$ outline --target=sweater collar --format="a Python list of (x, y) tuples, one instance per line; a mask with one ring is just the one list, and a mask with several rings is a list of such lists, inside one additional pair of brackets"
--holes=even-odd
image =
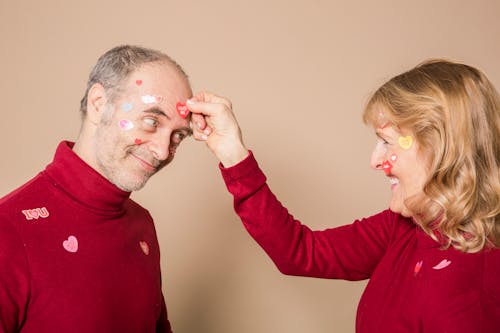
[(87, 164), (72, 150), (75, 142), (63, 141), (58, 146), (52, 163), (48, 165), (45, 171), (52, 181), (54, 185), (60, 188), (75, 200), (88, 208), (105, 213), (118, 213), (124, 210), (123, 206), (125, 202), (130, 196), (130, 192), (123, 191), (110, 182), (94, 169)]

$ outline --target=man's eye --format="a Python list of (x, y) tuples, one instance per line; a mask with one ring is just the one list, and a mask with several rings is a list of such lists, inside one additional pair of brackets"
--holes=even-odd
[(186, 136), (184, 133), (180, 132), (175, 132), (177, 133), (174, 133), (173, 137), (173, 141), (176, 143), (180, 143)]
[(145, 118), (144, 121), (145, 124), (152, 127), (157, 127), (158, 123), (158, 121), (156, 119), (152, 118)]

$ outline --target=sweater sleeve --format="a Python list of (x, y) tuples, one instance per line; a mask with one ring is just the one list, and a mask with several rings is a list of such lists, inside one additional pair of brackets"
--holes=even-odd
[(28, 302), (30, 289), (28, 264), (23, 243), (16, 230), (9, 222), (2, 219), (0, 222), (0, 333), (11, 333), (18, 332), (24, 320)]
[(227, 168), (220, 167), (224, 180), (229, 191), (234, 196), (234, 209), (241, 219), (245, 227), (250, 234), (271, 258), (281, 272), (285, 274), (325, 278), (334, 278), (352, 280), (362, 280), (370, 277), (377, 264), (383, 256), (390, 241), (392, 232), (393, 219), (389, 211), (385, 211), (369, 218), (357, 221), (349, 225), (320, 231), (313, 231), (294, 218), (283, 205), (279, 202), (266, 183), (266, 177), (260, 169), (252, 153), (237, 165)]
[(166, 306), (165, 301), (163, 295), (162, 296), (162, 302), (160, 318), (157, 324), (156, 333), (172, 333), (172, 329), (170, 323), (168, 319)]

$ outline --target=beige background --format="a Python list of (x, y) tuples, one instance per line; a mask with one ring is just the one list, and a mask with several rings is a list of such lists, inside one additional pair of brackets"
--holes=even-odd
[[(375, 135), (362, 124), (360, 117), (367, 95), (387, 79), (429, 57), (444, 57), (469, 63), (483, 69), (496, 85), (500, 87), (500, 19), (500, 1), (433, 0), (405, 1), (261, 0), (69, 1), (65, 0), (25, 1), (0, 0), (1, 75), (0, 84), (1, 111), (0, 134), (2, 145), (0, 197), (19, 186), (50, 162), (57, 143), (63, 139), (74, 139), (79, 129), (78, 107), (89, 71), (100, 54), (117, 44), (134, 43), (163, 50), (179, 61), (190, 75), (195, 90), (207, 89), (231, 98), (243, 129), (246, 143), (255, 153), (275, 192), (296, 217), (316, 230), (347, 223), (386, 208), (390, 185), (381, 174), (370, 170), (368, 162)], [(232, 210), (232, 199), (226, 192), (215, 161), (203, 144), (188, 140), (180, 149), (174, 163), (151, 181), (146, 188), (132, 196), (150, 210), (155, 219), (162, 252), (163, 281), (171, 320), (176, 333), (325, 332), (354, 332), (356, 305), (366, 282), (350, 282), (283, 276), (246, 233)]]

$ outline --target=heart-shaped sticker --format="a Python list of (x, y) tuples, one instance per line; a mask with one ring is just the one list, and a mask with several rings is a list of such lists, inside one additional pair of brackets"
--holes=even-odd
[(63, 246), (65, 250), (71, 253), (74, 253), (78, 251), (78, 241), (76, 237), (71, 235), (72, 236), (69, 236), (67, 240), (63, 241)]
[(443, 269), (447, 267), (451, 264), (451, 261), (447, 260), (448, 259), (443, 259), (440, 263), (433, 267), (433, 269), (438, 270)]
[(128, 120), (124, 119), (125, 120), (120, 120), (119, 123), (120, 128), (124, 130), (129, 130), (133, 128), (134, 126), (132, 122)]
[(387, 160), (382, 163), (382, 168), (386, 175), (387, 175), (391, 174), (392, 168), (393, 167), (391, 163)]
[(135, 84), (139, 86), (142, 85), (142, 80), (139, 79), (135, 81), (137, 83)]
[(140, 241), (139, 244), (142, 250), (145, 255), (149, 255), (149, 246), (147, 242), (145, 241)]
[(179, 114), (182, 118), (186, 118), (189, 114), (189, 111), (186, 105), (186, 104), (179, 102), (176, 104), (176, 108)]
[(142, 140), (138, 138), (137, 137), (134, 141), (134, 142), (136, 145), (140, 145), (142, 142)]
[(398, 142), (401, 148), (405, 149), (406, 150), (410, 149), (410, 148), (412, 145), (413, 140), (411, 136), (406, 136), (404, 137), (399, 137)]
[(126, 102), (122, 104), (122, 109), (124, 112), (128, 112), (132, 110), (133, 109), (133, 105), (130, 103)]

